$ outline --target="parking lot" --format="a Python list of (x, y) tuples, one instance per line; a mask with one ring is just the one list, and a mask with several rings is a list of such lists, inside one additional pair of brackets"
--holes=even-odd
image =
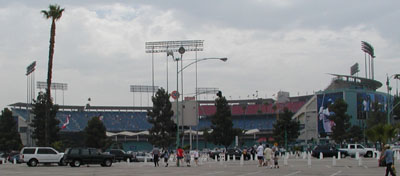
[(189, 167), (176, 167), (175, 163), (170, 162), (170, 167), (163, 167), (164, 163), (160, 163), (160, 167), (154, 167), (153, 163), (129, 163), (123, 162), (119, 163), (115, 163), (110, 167), (101, 167), (98, 165), (82, 166), (77, 168), (66, 166), (61, 167), (56, 165), (48, 166), (41, 165), (37, 167), (29, 167), (25, 164), (4, 164), (0, 165), (0, 176), (52, 176), (56, 175), (61, 176), (105, 176), (112, 175), (116, 176), (135, 175), (152, 175), (169, 176), (182, 175), (205, 176), (211, 175), (224, 176), (255, 176), (259, 175), (294, 176), (362, 176), (360, 175), (370, 176), (383, 175), (386, 168), (377, 166), (377, 160), (372, 158), (362, 158), (361, 165), (355, 158), (348, 158), (337, 160), (334, 167), (332, 158), (325, 158), (321, 160), (315, 158), (311, 159), (311, 166), (308, 165), (308, 159), (292, 158), (287, 160), (287, 166), (281, 158), (279, 161), (280, 169), (272, 169), (265, 167), (257, 167), (257, 161), (244, 161), (242, 165), (240, 161), (215, 162), (214, 160), (202, 161), (201, 165)]

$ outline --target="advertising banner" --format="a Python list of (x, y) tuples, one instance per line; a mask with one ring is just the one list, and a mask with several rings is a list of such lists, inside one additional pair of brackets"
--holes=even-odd
[(330, 118), (333, 114), (334, 113), (329, 110), (329, 106), (333, 104), (338, 99), (343, 99), (343, 93), (341, 92), (337, 92), (339, 93), (335, 93), (321, 94), (317, 95), (317, 103), (318, 117), (317, 115), (318, 121), (318, 132), (319, 134), (323, 133), (329, 136), (332, 132), (332, 128), (335, 124), (334, 123)]
[(385, 113), (387, 108), (387, 97), (383, 95), (370, 93), (357, 93), (357, 118), (360, 119), (367, 119), (371, 112), (381, 112)]

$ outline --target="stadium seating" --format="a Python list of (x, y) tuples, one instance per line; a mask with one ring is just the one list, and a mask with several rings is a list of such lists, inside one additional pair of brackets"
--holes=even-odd
[[(90, 111), (59, 111), (56, 116), (60, 121), (60, 127), (65, 123), (67, 116), (70, 116), (70, 123), (61, 131), (82, 131), (86, 127), (89, 120), (93, 117), (100, 117), (108, 131), (114, 132), (123, 131), (142, 131), (149, 130), (152, 126), (147, 120), (147, 112), (130, 112), (108, 111), (102, 111), (98, 112)], [(252, 129), (271, 130), (276, 120), (273, 116), (276, 112), (282, 111), (285, 106), (292, 112), (296, 112), (303, 106), (305, 102), (288, 102), (290, 103), (276, 104), (277, 110), (274, 110), (272, 104), (264, 105), (253, 104), (249, 105), (232, 105), (231, 110), (234, 127), (247, 130)], [(199, 129), (210, 128), (211, 124), (210, 118), (207, 118), (215, 114), (217, 108), (213, 105), (202, 105), (199, 109), (199, 115), (206, 118), (200, 119), (198, 127), (192, 128), (195, 130)], [(22, 117), (23, 119), (27, 119), (27, 114), (25, 109), (18, 109), (13, 109), (14, 115)]]

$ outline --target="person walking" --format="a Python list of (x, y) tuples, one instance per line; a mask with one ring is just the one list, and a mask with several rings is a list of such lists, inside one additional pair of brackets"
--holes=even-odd
[(385, 159), (386, 163), (386, 172), (385, 176), (388, 176), (389, 173), (389, 171), (392, 176), (396, 176), (396, 175), (393, 170), (392, 165), (394, 164), (393, 160), (394, 156), (393, 157), (393, 152), (390, 148), (390, 146), (391, 145), (387, 144), (384, 146), (386, 150), (385, 149), (384, 155), (379, 159), (381, 160)]
[(263, 156), (264, 148), (261, 142), (259, 145), (259, 147), (258, 145), (256, 152), (257, 150), (257, 158), (259, 162), (259, 163), (258, 167), (262, 167), (263, 161), (264, 160)]
[(169, 153), (167, 149), (164, 149), (164, 151), (162, 155), (163, 160), (164, 158), (165, 167), (168, 167)]
[(187, 167), (191, 167), (190, 163), (191, 159), (191, 155), (189, 150), (185, 151), (185, 156), (184, 154), (185, 161), (187, 165)]
[(153, 149), (152, 153), (153, 155), (153, 161), (156, 168), (158, 166), (159, 168), (159, 161), (160, 151), (158, 147), (156, 145)]
[(177, 153), (176, 157), (177, 155), (177, 167), (181, 166), (180, 165), (180, 163), (183, 158), (184, 154), (184, 151), (179, 145), (176, 153)]
[(196, 167), (197, 166), (198, 166), (199, 153), (197, 149), (198, 148), (194, 148), (193, 154)]
[(270, 166), (271, 170), (273, 165), (272, 160), (272, 150), (267, 143), (265, 150), (264, 151), (265, 166), (268, 166), (266, 167)]

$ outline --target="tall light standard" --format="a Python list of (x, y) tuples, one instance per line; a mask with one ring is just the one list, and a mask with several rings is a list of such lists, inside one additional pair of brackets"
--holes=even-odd
[[(27, 81), (27, 102), (26, 106), (27, 118), (26, 122), (31, 123), (30, 113), (29, 108), (32, 104), (32, 100), (35, 99), (35, 76), (34, 72), (36, 68), (36, 61), (34, 61), (28, 66), (26, 71)], [(31, 135), (31, 127), (28, 125), (26, 133), (27, 134), (26, 137), (27, 137), (26, 142), (26, 146), (33, 146)]]
[[(179, 72), (181, 75), (181, 91), (180, 96), (182, 96), (181, 100), (183, 104), (184, 103), (183, 88), (183, 71), (190, 66), (194, 64), (198, 65), (196, 64), (199, 62), (207, 60), (220, 60), (225, 62), (229, 59), (225, 58), (205, 58), (197, 59), (196, 57), (195, 61), (194, 61), (190, 63), (185, 66), (183, 66), (182, 58), (184, 51), (183, 49), (180, 50), (181, 58), (175, 58), (173, 53), (172, 51), (168, 51), (167, 54), (167, 56), (172, 56), (173, 60), (177, 62), (176, 68), (177, 68), (176, 87), (177, 91), (179, 88), (179, 83), (178, 85), (179, 79)], [(179, 103), (177, 99), (176, 102), (176, 110), (177, 134), (177, 138), (176, 145), (179, 146), (179, 129), (180, 121), (178, 116), (179, 116)], [(198, 94), (197, 81), (197, 67), (196, 68), (196, 117), (198, 120), (198, 115), (197, 98)], [(181, 68), (179, 71), (179, 59), (181, 62)], [(182, 116), (182, 120), (183, 123), (183, 117), (183, 112), (180, 113)], [(184, 122), (183, 124), (182, 122), (182, 128), (184, 127)]]
[(387, 76), (387, 83), (386, 81), (387, 89), (387, 95), (388, 93), (387, 102), (387, 123), (390, 124), (390, 114), (392, 110), (389, 108), (391, 108), (390, 105), (391, 100), (390, 102), (391, 95), (390, 92), (392, 88), (391, 89), (389, 80), (393, 78), (396, 79), (400, 79), (400, 74), (392, 74), (394, 75), (389, 76), (391, 77)]
[[(197, 55), (196, 58), (196, 60), (194, 62), (190, 63), (184, 67), (181, 71), (186, 68), (193, 64), (195, 64), (195, 83), (196, 81), (195, 86), (196, 87), (195, 89), (196, 111), (195, 110), (196, 116), (197, 121), (199, 121), (198, 112), (198, 102), (197, 104), (198, 98), (198, 78), (197, 63), (201, 61), (208, 60), (220, 60), (224, 62), (225, 62), (229, 59), (227, 58), (207, 58), (197, 59)], [(192, 147), (192, 134), (190, 129), (190, 147)], [(197, 131), (197, 138), (196, 147), (198, 150), (198, 128)]]

